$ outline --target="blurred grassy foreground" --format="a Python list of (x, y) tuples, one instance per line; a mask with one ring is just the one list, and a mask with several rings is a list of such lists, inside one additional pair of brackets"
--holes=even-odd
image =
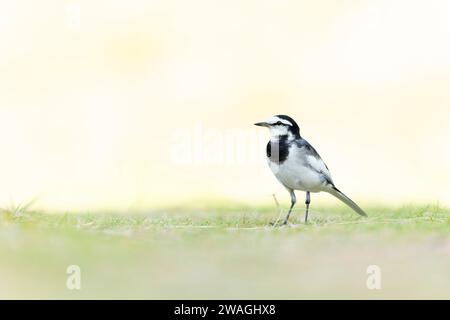
[[(250, 208), (241, 206), (217, 208), (163, 210), (141, 214), (46, 214), (21, 210), (6, 210), (0, 214), (0, 298), (44, 299), (49, 298), (73, 299), (90, 298), (160, 299), (275, 298), (297, 299), (312, 298), (389, 298), (450, 298), (450, 211), (436, 206), (409, 206), (397, 208), (368, 207), (369, 219), (361, 219), (344, 207), (312, 207), (310, 225), (303, 225), (303, 207), (299, 205), (293, 217), (294, 227), (273, 228), (270, 224), (278, 215), (277, 210), (270, 207)], [(368, 265), (379, 265), (382, 273), (382, 290), (368, 290), (366, 285)], [(66, 268), (70, 265), (78, 265), (81, 269), (81, 290), (68, 290)]]

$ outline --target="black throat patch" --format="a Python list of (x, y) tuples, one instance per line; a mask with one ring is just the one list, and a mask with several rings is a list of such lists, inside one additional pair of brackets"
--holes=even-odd
[(286, 135), (282, 135), (284, 136), (280, 136), (278, 141), (269, 141), (266, 148), (266, 154), (270, 161), (279, 164), (283, 163), (287, 158), (288, 157), (290, 144), (288, 142), (288, 136)]

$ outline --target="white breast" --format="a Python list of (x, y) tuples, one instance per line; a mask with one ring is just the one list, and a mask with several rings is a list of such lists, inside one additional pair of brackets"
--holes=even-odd
[(294, 145), (289, 150), (289, 154), (286, 160), (280, 164), (273, 162), (268, 159), (269, 166), (276, 177), (284, 186), (291, 189), (314, 192), (318, 192), (324, 189), (326, 182), (324, 181), (323, 174), (330, 176), (328, 170), (322, 160), (308, 154), (304, 148), (299, 148)]

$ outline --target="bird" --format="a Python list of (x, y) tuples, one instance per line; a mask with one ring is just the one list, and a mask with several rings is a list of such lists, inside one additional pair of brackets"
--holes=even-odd
[(311, 201), (311, 197), (310, 193), (327, 192), (342, 201), (360, 215), (366, 217), (368, 216), (359, 206), (336, 187), (332, 179), (329, 169), (318, 153), (311, 144), (300, 135), (300, 129), (297, 123), (290, 117), (286, 115), (275, 115), (266, 121), (255, 123), (255, 125), (269, 128), (271, 137), (266, 147), (266, 155), (268, 164), (271, 170), (277, 179), (287, 190), (290, 193), (291, 203), (288, 213), (282, 225), (287, 225), (293, 208), (297, 202), (295, 192), (297, 190), (306, 191), (306, 199), (305, 224), (308, 224), (308, 214)]

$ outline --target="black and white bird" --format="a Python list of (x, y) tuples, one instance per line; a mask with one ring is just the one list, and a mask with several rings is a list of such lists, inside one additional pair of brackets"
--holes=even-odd
[(291, 198), (291, 205), (283, 224), (287, 224), (292, 210), (296, 202), (295, 190), (306, 191), (306, 202), (305, 223), (307, 223), (311, 192), (328, 192), (346, 204), (361, 216), (367, 216), (365, 212), (354, 202), (343, 193), (337, 189), (332, 179), (328, 168), (318, 153), (306, 140), (301, 137), (299, 127), (293, 119), (285, 115), (277, 115), (264, 122), (255, 123), (255, 125), (266, 127), (270, 129), (271, 138), (266, 148), (266, 154), (268, 163), (270, 168), (280, 183), (289, 191)]

